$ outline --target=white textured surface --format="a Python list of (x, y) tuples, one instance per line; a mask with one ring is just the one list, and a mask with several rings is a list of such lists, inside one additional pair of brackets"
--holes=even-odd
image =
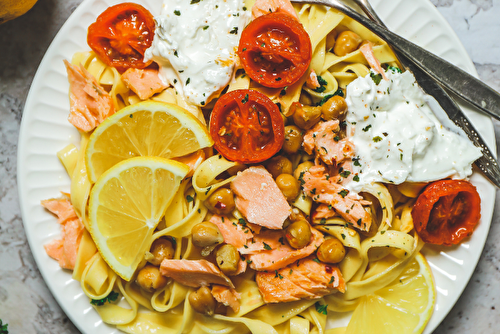
[[(0, 45), (3, 51), (0, 57), (0, 168), (0, 236), (0, 318), (8, 323), (12, 333), (79, 333), (58, 306), (41, 278), (27, 244), (21, 221), (16, 185), (16, 164), (20, 164), (20, 171), (36, 170), (30, 173), (23, 173), (33, 189), (27, 194), (22, 194), (28, 216), (37, 218), (36, 222), (26, 219), (30, 238), (39, 241), (32, 243), (32, 248), (45, 276), (50, 275), (59, 288), (52, 290), (67, 308), (83, 310), (86, 325), (93, 326), (100, 321), (89, 307), (88, 301), (80, 293), (68, 299), (67, 305), (61, 298), (75, 286), (68, 273), (59, 269), (55, 261), (49, 261), (40, 246), (59, 233), (58, 228), (51, 216), (39, 207), (39, 199), (56, 196), (59, 190), (67, 190), (68, 181), (55, 156), (53, 147), (61, 148), (71, 141), (77, 142), (76, 132), (65, 124), (66, 111), (61, 103), (54, 106), (54, 100), (65, 96), (66, 80), (61, 88), (58, 84), (64, 71), (60, 60), (85, 47), (83, 30), (76, 28), (67, 31), (74, 37), (56, 49), (58, 54), (49, 62), (58, 69), (42, 76), (44, 82), (57, 89), (41, 90), (42, 100), (35, 108), (26, 111), (27, 118), (33, 120), (22, 130), (33, 137), (25, 144), (37, 154), (25, 159), (16, 157), (16, 146), (22, 109), (27, 90), (41, 57), (61, 24), (80, 1), (45, 0), (38, 3), (26, 16), (0, 26)], [(496, 213), (482, 258), (468, 287), (445, 321), (436, 329), (436, 333), (468, 333), (473, 330), (482, 333), (496, 333), (500, 331), (500, 312), (496, 306), (500, 297), (497, 241), (500, 235), (495, 223), (499, 220)], [(481, 78), (499, 90), (500, 53), (494, 46), (499, 40), (497, 36), (500, 10), (500, 0), (439, 0), (434, 3), (456, 30), (467, 51), (472, 57)], [(384, 8), (376, 7), (383, 17), (392, 16), (394, 21), (388, 20), (389, 27), (400, 29), (403, 35), (414, 38), (417, 32), (426, 32), (418, 38), (421, 43), (460, 66), (472, 70), (471, 63), (464, 59), (464, 50), (457, 50), (448, 36), (436, 36), (436, 31), (448, 28), (437, 18), (427, 15), (425, 9), (413, 13), (407, 8), (422, 2), (414, 0), (396, 1), (383, 0)], [(446, 251), (447, 255), (437, 255), (441, 249), (427, 248), (426, 254), (434, 264), (433, 258), (445, 258), (444, 273), (435, 272), (437, 279), (446, 283), (440, 286), (439, 297), (442, 301), (430, 325), (434, 328), (439, 322), (436, 315), (447, 312), (445, 305), (452, 304), (458, 296), (452, 297), (453, 291), (461, 290), (465, 284), (462, 279), (474, 270), (475, 259), (463, 254), (479, 254), (481, 249), (474, 241), (485, 237), (488, 230), (486, 223), (467, 244)], [(87, 26), (105, 7), (103, 0), (97, 2), (90, 13), (82, 16), (80, 23)], [(36, 177), (36, 171), (41, 165), (54, 181), (47, 182)], [(54, 129), (43, 143), (35, 137), (45, 135), (47, 125)], [(490, 137), (492, 128), (487, 125), (482, 130)], [(44, 117), (49, 112), (55, 112), (53, 119)], [(89, 333), (98, 333), (102, 331), (85, 329)], [(482, 192), (482, 196), (492, 196), (487, 192)], [(382, 2), (373, 0), (374, 6)], [(475, 182), (485, 183), (476, 177)], [(475, 124), (483, 123), (475, 118)], [(500, 127), (494, 121), (497, 132)]]

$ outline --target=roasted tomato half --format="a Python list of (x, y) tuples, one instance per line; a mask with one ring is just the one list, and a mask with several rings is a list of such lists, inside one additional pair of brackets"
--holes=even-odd
[(218, 152), (229, 160), (244, 163), (257, 163), (270, 158), (280, 150), (284, 141), (284, 122), (278, 107), (265, 95), (255, 90), (243, 89), (229, 92), (221, 96), (216, 103), (213, 109), (210, 120), (210, 133), (214, 141), (214, 145)]
[(311, 61), (312, 50), (309, 35), (304, 29), (301, 23), (291, 16), (280, 12), (276, 12), (261, 16), (252, 21), (242, 32), (238, 52), (243, 67), (251, 79), (266, 87), (277, 88), (291, 85), (299, 80), (306, 71)]
[(475, 187), (469, 181), (455, 180), (442, 180), (431, 183), (419, 196), (412, 210), (412, 216), (415, 229), (419, 235), (425, 242), (438, 245), (452, 245), (460, 243), (463, 239), (471, 235), (480, 218), (480, 197)]
[(142, 6), (134, 3), (122, 3), (108, 8), (104, 12), (100, 14), (95, 22), (89, 26), (88, 31), (87, 40), (88, 44), (96, 53), (107, 65), (115, 67), (120, 73), (129, 68), (144, 68), (151, 64), (152, 60), (144, 64), (144, 51), (151, 46), (154, 35), (155, 23), (152, 14)]

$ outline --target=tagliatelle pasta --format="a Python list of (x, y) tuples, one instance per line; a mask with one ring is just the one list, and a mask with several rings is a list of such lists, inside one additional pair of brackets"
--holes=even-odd
[[(313, 222), (313, 226), (325, 235), (338, 238), (348, 252), (339, 267), (346, 284), (346, 293), (337, 292), (318, 299), (308, 299), (276, 304), (265, 304), (255, 280), (255, 271), (250, 269), (240, 275), (231, 277), (237, 292), (241, 295), (239, 311), (228, 308), (226, 315), (206, 316), (195, 311), (187, 299), (195, 290), (171, 279), (163, 288), (150, 292), (141, 289), (135, 282), (135, 278), (127, 282), (118, 276), (102, 258), (88, 231), (88, 204), (92, 183), (86, 173), (85, 150), (90, 135), (82, 133), (80, 148), (69, 146), (57, 153), (71, 179), (71, 201), (76, 213), (86, 228), (80, 242), (73, 278), (79, 281), (85, 294), (92, 300), (104, 299), (114, 290), (122, 297), (119, 303), (108, 303), (94, 307), (105, 323), (114, 325), (123, 332), (130, 333), (251, 333), (273, 334), (326, 333), (327, 313), (318, 311), (318, 305), (327, 305), (328, 310), (334, 312), (353, 311), (361, 297), (370, 294), (394, 281), (422, 248), (423, 243), (413, 231), (413, 223), (410, 213), (413, 199), (402, 195), (395, 187), (377, 183), (363, 189), (361, 194), (371, 204), (367, 206), (373, 221), (370, 231), (361, 232), (350, 225), (343, 217), (337, 216)], [(277, 89), (267, 88), (254, 83), (240, 68), (226, 90), (249, 89), (258, 90), (280, 105), (285, 116), (289, 116), (292, 104), (308, 97), (315, 104), (345, 87), (356, 78), (365, 76), (371, 71), (362, 53), (358, 50), (341, 57), (335, 55), (326, 47), (329, 34), (346, 30), (354, 31), (363, 39), (373, 43), (373, 51), (380, 62), (387, 65), (397, 65), (397, 60), (388, 45), (355, 21), (330, 8), (312, 5), (294, 5), (301, 23), (310, 36), (313, 53), (310, 68), (328, 83), (322, 92), (306, 87), (307, 75), (289, 87)], [(246, 168), (206, 149), (207, 158), (194, 172), (193, 176), (183, 181), (151, 239), (151, 243), (165, 236), (174, 241), (174, 259), (200, 260), (205, 258), (198, 247), (194, 246), (191, 235), (192, 228), (207, 219), (211, 214), (205, 202), (216, 190), (229, 186), (236, 176), (234, 170)], [(71, 64), (83, 66), (110, 95), (116, 111), (141, 101), (125, 84), (117, 70), (104, 64), (92, 51), (74, 54)], [(171, 87), (154, 96), (152, 100), (177, 104), (190, 112), (206, 125), (204, 114), (208, 109), (195, 106)], [(314, 199), (302, 192), (291, 204), (294, 210), (310, 217)], [(313, 156), (301, 153), (290, 158), (294, 171), (301, 162), (314, 160)], [(235, 209), (230, 215), (236, 222), (245, 216)], [(150, 254), (146, 254), (138, 269), (146, 264)]]

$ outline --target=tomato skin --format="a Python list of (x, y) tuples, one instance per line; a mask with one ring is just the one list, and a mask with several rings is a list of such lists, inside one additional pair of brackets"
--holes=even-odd
[(266, 87), (277, 88), (291, 85), (299, 80), (307, 70), (311, 61), (312, 49), (309, 35), (298, 21), (289, 15), (279, 12), (273, 12), (259, 17), (252, 21), (242, 32), (238, 50), (238, 54), (245, 70), (251, 79)]
[(91, 48), (99, 57), (103, 61), (108, 65), (116, 68), (119, 72), (123, 72), (129, 68), (144, 68), (150, 65), (152, 60), (144, 64), (144, 51), (151, 46), (154, 37), (155, 25), (154, 19), (151, 13), (141, 5), (133, 3), (123, 3), (109, 7), (99, 15), (95, 22), (88, 27), (87, 42)]
[(415, 229), (424, 242), (439, 245), (445, 245), (447, 246), (459, 244), (463, 239), (471, 235), (480, 218), (480, 208), (481, 202), (480, 197), (475, 187), (469, 181), (455, 180), (442, 180), (431, 183), (419, 196), (412, 210), (412, 216)]
[(265, 95), (255, 90), (247, 89), (242, 89), (229, 92), (220, 97), (213, 108), (210, 120), (210, 133), (214, 141), (214, 146), (220, 154), (229, 160), (245, 164), (261, 162), (270, 158), (280, 150), (284, 141), (284, 122), (278, 107)]

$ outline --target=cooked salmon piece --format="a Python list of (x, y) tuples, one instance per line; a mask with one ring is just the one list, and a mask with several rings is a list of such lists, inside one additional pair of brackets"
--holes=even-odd
[(161, 92), (167, 88), (168, 88), (168, 85), (164, 84), (160, 78), (158, 69), (143, 69), (129, 68), (122, 74), (121, 79), (129, 89), (131, 89), (141, 100), (145, 100), (150, 98), (155, 94)]
[(239, 312), (240, 304), (241, 294), (234, 289), (219, 285), (213, 285), (211, 292), (214, 298), (219, 302), (226, 306), (229, 306), (235, 313)]
[(236, 276), (241, 274), (245, 272), (246, 272), (247, 266), (248, 268), (248, 263), (247, 263), (245, 258), (243, 257), (241, 257), (239, 262), (238, 265), (237, 271), (231, 276)]
[(302, 299), (311, 299), (320, 298), (336, 291), (345, 292), (345, 282), (340, 271), (337, 266), (320, 262), (316, 257), (309, 257), (281, 269), (271, 272), (257, 272), (256, 277), (256, 282), (264, 301), (267, 303), (290, 302)]
[(268, 14), (271, 12), (281, 12), (289, 15), (293, 17), (298, 20), (299, 20), (298, 16), (292, 4), (289, 0), (256, 0), (252, 8), (252, 20), (263, 15)]
[(97, 81), (83, 66), (77, 67), (64, 60), (68, 75), (68, 79), (70, 86), (70, 114), (68, 120), (72, 124), (79, 130), (85, 132), (90, 132), (115, 112), (113, 101), (109, 94), (102, 88)]
[(246, 218), (248, 222), (271, 229), (281, 229), (285, 220), (291, 213), (291, 208), (272, 176), (263, 166), (251, 167), (237, 174), (237, 175), (231, 183), (231, 188), (236, 196), (235, 204), (237, 208)]
[(75, 266), (80, 242), (83, 235), (84, 227), (81, 221), (77, 216), (71, 203), (67, 198), (60, 198), (58, 199), (51, 199), (42, 201), (41, 204), (51, 212), (57, 216), (58, 222), (62, 226), (61, 234), (61, 238), (52, 241), (44, 246), (45, 251), (49, 256), (58, 261), (59, 265), (63, 268), (73, 270)]
[(234, 288), (232, 281), (220, 271), (218, 267), (212, 263), (206, 260), (176, 260), (164, 259), (160, 266), (160, 271), (162, 275), (169, 277), (186, 286), (195, 287), (207, 286), (211, 284), (217, 284), (227, 286)]
[[(252, 269), (260, 271), (278, 270), (300, 259), (302, 259), (314, 253), (324, 240), (323, 234), (314, 228), (311, 228), (312, 238), (308, 245), (300, 249), (295, 249), (289, 246), (284, 237), (283, 238), (278, 247), (267, 250), (270, 247), (266, 247), (265, 250), (246, 255), (244, 256), (250, 261), (249, 265)], [(273, 243), (270, 239), (266, 239), (265, 243), (269, 245)], [(254, 239), (258, 239), (257, 235)], [(280, 240), (279, 237), (275, 240)], [(278, 231), (272, 231), (275, 233)]]
[(324, 219), (332, 218), (339, 215), (335, 212), (335, 211), (331, 205), (324, 204), (320, 204), (314, 211), (311, 216), (313, 221)]
[(237, 248), (243, 247), (247, 242), (247, 240), (253, 238), (253, 234), (251, 230), (245, 225), (238, 223), (233, 222), (230, 218), (214, 214), (210, 220), (210, 222), (214, 223), (219, 229), (224, 239), (225, 243), (232, 245)]
[(180, 157), (173, 158), (171, 159), (185, 164), (189, 167), (189, 171), (186, 177), (190, 177), (193, 176), (194, 172), (201, 164), (205, 159), (206, 156), (204, 150), (197, 150), (199, 151)]
[(321, 158), (321, 160), (328, 165), (336, 165), (353, 157), (355, 152), (353, 143), (348, 138), (340, 139), (339, 134), (340, 128), (338, 120), (329, 120), (331, 121), (317, 123), (312, 129), (308, 130), (304, 136), (303, 143), (304, 150), (309, 154), (317, 153), (315, 154)]
[(367, 61), (370, 66), (374, 71), (374, 72), (382, 75), (383, 79), (387, 81), (388, 79), (383, 68), (382, 68), (381, 64), (377, 58), (375, 56), (374, 51), (373, 53), (372, 43), (364, 43), (359, 49)]
[(313, 70), (311, 70), (309, 75), (306, 81), (306, 86), (311, 89), (315, 89), (321, 87), (320, 83), (319, 82), (318, 77), (315, 71)]
[(304, 193), (310, 195), (314, 201), (332, 206), (335, 211), (347, 221), (357, 228), (364, 231), (369, 231), (372, 220), (371, 216), (363, 207), (358, 196), (349, 194), (349, 190), (345, 189), (326, 173), (324, 166), (317, 165), (310, 168), (303, 176), (304, 183), (303, 188)]

